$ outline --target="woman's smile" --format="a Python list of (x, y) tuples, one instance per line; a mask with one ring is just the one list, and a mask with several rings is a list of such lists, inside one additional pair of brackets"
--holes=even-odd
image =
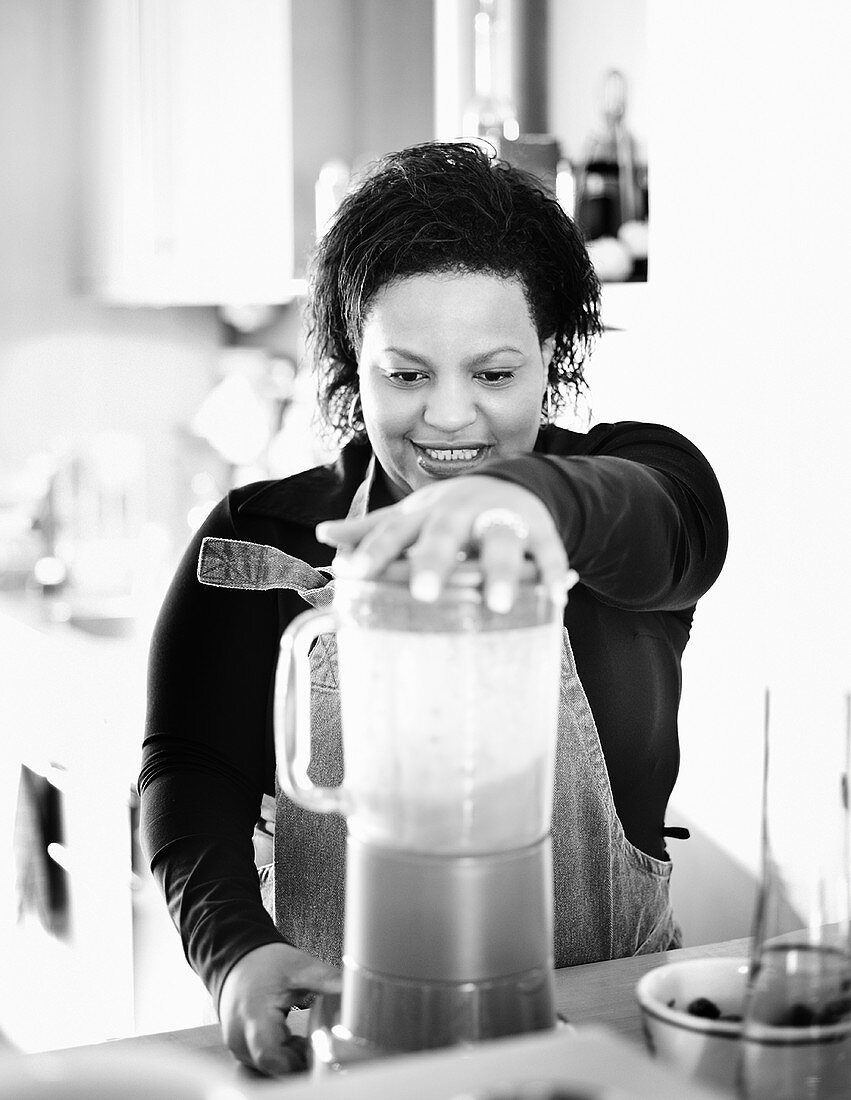
[(367, 433), (392, 493), (397, 499), (433, 481), (476, 471), (491, 458), (532, 451), (537, 435), (551, 349), (549, 342), (540, 343), (520, 280), (481, 273), (435, 274), (412, 276), (387, 285), (371, 304), (364, 326), (358, 364), (360, 396)]
[(416, 453), (416, 459), (420, 467), (428, 476), (437, 478), (453, 476), (459, 473), (472, 471), (488, 457), (491, 447), (485, 444), (462, 444), (458, 445), (440, 444), (432, 445), (410, 441)]

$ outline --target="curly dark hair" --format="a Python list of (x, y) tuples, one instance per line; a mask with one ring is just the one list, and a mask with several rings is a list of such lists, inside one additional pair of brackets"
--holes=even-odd
[(351, 408), (358, 391), (357, 356), (365, 320), (375, 295), (389, 283), (409, 276), (439, 272), (472, 272), (519, 278), (540, 340), (555, 338), (555, 349), (549, 369), (548, 389), (551, 408), (559, 410), (571, 393), (575, 401), (585, 386), (582, 367), (600, 330), (600, 284), (588, 256), (581, 231), (534, 176), (497, 158), (493, 151), (472, 143), (430, 143), (405, 149), (378, 159), (341, 203), (331, 224), (319, 241), (311, 259), (306, 317), (308, 344), (318, 375), (319, 411), (327, 429), (340, 442), (363, 431), (351, 423)]

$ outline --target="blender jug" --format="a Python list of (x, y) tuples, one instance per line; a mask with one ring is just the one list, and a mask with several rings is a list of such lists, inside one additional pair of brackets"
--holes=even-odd
[[(507, 615), (489, 611), (482, 598), (480, 573), (475, 562), (461, 563), (434, 604), (411, 599), (407, 563), (399, 560), (377, 581), (337, 579), (332, 607), (304, 612), (282, 637), (275, 696), (275, 732), (280, 786), (294, 801), (314, 811), (342, 813), (347, 823), (346, 885), (342, 993), (336, 1038), (354, 1057), (444, 1045), (551, 1027), (555, 1019), (552, 988), (552, 882), (550, 828), (558, 715), (563, 610), (527, 564), (515, 605)], [(311, 756), (309, 654), (315, 638), (336, 633), (345, 779), (339, 787), (318, 787), (307, 776)]]

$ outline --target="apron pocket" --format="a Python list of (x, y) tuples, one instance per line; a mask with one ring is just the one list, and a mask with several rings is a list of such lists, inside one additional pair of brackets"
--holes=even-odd
[(669, 905), (645, 939), (632, 954), (636, 956), (651, 954), (677, 948), (682, 946), (682, 933), (674, 918), (672, 909)]

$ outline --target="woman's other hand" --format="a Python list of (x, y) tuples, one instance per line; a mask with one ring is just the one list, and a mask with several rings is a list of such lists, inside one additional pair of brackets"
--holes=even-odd
[(340, 978), (338, 970), (289, 945), (277, 943), (257, 947), (237, 962), (227, 975), (222, 987), (219, 1005), (219, 1016), (225, 1043), (240, 1062), (268, 1076), (277, 1076), (306, 1069), (308, 1065), (308, 1040), (292, 1033), (286, 1021), (289, 1010), (302, 1001), (309, 992), (340, 992)]
[(493, 611), (507, 613), (515, 601), (524, 555), (529, 554), (537, 565), (540, 577), (560, 603), (576, 579), (550, 513), (538, 496), (518, 485), (481, 474), (448, 479), (415, 491), (396, 504), (359, 518), (325, 522), (317, 526), (317, 538), (344, 551), (335, 563), (340, 576), (365, 578), (378, 577), (387, 565), (407, 550), (411, 566), (411, 590), (414, 597), (428, 602), (437, 598), (445, 581), (457, 564), (459, 553), (477, 547), (483, 574), (486, 605)]

